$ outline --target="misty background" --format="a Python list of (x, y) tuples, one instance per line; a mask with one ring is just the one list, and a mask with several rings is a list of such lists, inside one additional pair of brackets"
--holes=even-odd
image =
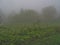
[[(20, 16), (21, 17), (17, 16), (17, 17), (15, 16), (16, 18), (13, 19), (16, 20), (17, 19), (17, 20), (19, 19), (19, 20), (23, 20), (24, 17), (25, 20), (24, 21), (26, 21), (26, 17), (24, 15), (27, 15), (27, 14), (25, 14), (26, 12), (30, 11), (30, 12), (33, 12), (32, 15), (34, 15), (34, 16), (31, 16), (31, 18), (30, 19), (33, 21), (33, 20), (35, 20), (35, 21), (38, 20), (38, 17), (39, 17), (39, 20), (41, 20), (44, 17), (42, 15), (43, 15), (42, 13), (44, 12), (42, 12), (42, 9), (49, 6), (54, 6), (56, 8), (56, 11), (57, 11), (56, 17), (59, 17), (60, 14), (59, 13), (60, 13), (60, 4), (59, 3), (60, 3), (60, 0), (0, 0), (0, 9), (2, 11), (2, 14), (4, 15), (3, 18), (4, 21), (3, 22), (6, 22), (8, 18), (10, 17), (10, 20), (14, 21), (12, 19), (13, 17), (11, 17), (12, 15), (23, 15), (23, 16)], [(21, 12), (25, 12), (24, 14), (21, 14)], [(31, 21), (27, 18), (28, 20), (27, 21), (29, 20), (29, 21)], [(15, 21), (18, 22), (18, 21)], [(35, 14), (35, 13), (37, 13)], [(35, 17), (33, 18), (33, 17)], [(34, 19), (32, 20), (32, 19)], [(25, 11), (24, 11), (25, 10)], [(38, 13), (38, 14), (37, 14)], [(36, 16), (35, 15), (36, 15)], [(38, 16), (39, 15), (39, 16)], [(29, 16), (30, 17), (30, 16)], [(38, 16), (38, 17), (37, 17)], [(19, 17), (19, 18), (18, 17)], [(17, 18), (18, 18), (18, 19)], [(36, 19), (37, 18), (37, 19)], [(56, 19), (55, 19), (56, 20)], [(8, 21), (9, 22), (9, 21)], [(21, 21), (20, 21), (21, 22)], [(22, 22), (23, 22), (23, 21)]]
[(0, 0), (0, 7), (6, 14), (8, 12), (9, 13), (14, 10), (15, 11), (20, 11), (21, 8), (26, 9), (33, 9), (39, 11), (41, 11), (42, 8), (50, 5), (53, 5), (60, 11), (59, 7), (60, 9), (60, 3), (59, 5), (60, 1), (60, 0)]

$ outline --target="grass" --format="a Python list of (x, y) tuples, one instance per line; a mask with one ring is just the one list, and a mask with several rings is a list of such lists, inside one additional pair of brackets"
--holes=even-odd
[(14, 24), (12, 25), (6, 25), (0, 26), (0, 45), (60, 45), (60, 26), (58, 25), (52, 24), (47, 27), (46, 24), (41, 25), (43, 24)]

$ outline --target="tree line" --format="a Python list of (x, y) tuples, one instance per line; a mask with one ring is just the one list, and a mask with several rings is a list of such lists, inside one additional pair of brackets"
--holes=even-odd
[[(34, 10), (28, 10), (30, 9), (26, 10), (28, 9), (24, 10), (22, 8), (18, 14), (17, 13), (13, 13), (13, 11), (6, 19), (8, 23), (25, 23), (30, 22), (28, 23), (33, 22), (39, 22), (43, 21), (47, 22), (52, 20), (56, 17), (57, 13), (57, 11), (55, 7), (53, 6), (46, 6), (48, 7), (44, 7), (42, 10), (42, 14), (41, 14)], [(0, 9), (0, 23), (1, 23), (3, 18), (1, 18), (3, 14)]]

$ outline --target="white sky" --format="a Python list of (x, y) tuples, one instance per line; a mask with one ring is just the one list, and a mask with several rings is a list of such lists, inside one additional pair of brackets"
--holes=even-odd
[(38, 11), (39, 11), (44, 7), (48, 6), (49, 5), (55, 5), (59, 11), (60, 5), (60, 0), (0, 0), (0, 8), (1, 8), (6, 12), (8, 12), (12, 10), (16, 10), (17, 11), (21, 9), (21, 8), (28, 9), (34, 9)]

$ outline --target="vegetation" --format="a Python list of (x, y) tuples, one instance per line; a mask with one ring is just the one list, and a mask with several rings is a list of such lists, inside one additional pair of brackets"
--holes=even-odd
[[(14, 12), (8, 16), (8, 18), (6, 20), (5, 24), (1, 25), (0, 26), (0, 45), (60, 45), (60, 24), (59, 26), (60, 23), (59, 22), (57, 23), (58, 22), (54, 23), (56, 22), (51, 20), (53, 20), (54, 17), (55, 19), (56, 9), (55, 8), (50, 6), (51, 7), (47, 7), (43, 9), (43, 14), (41, 15), (36, 12), (37, 11), (31, 10), (20, 10), (22, 11), (18, 14), (14, 14)], [(47, 23), (48, 25), (49, 26), (46, 25)], [(49, 21), (46, 21), (47, 20)]]
[(9, 16), (8, 17), (8, 23), (26, 23), (39, 22), (43, 22), (41, 21), (45, 22), (49, 22), (54, 20), (57, 14), (57, 11), (55, 7), (53, 6), (49, 6), (42, 9), (42, 14), (39, 14), (37, 11), (33, 10), (28, 10), (30, 9), (26, 10), (28, 9), (25, 10), (21, 9), (20, 13), (16, 14), (13, 16), (12, 16), (14, 12)]
[(49, 25), (48, 29), (44, 23), (44, 25), (38, 24), (16, 24), (14, 25), (7, 25), (3, 26), (5, 25), (1, 26), (0, 27), (0, 45), (60, 45), (60, 26), (54, 25), (56, 24), (52, 25)]
[(13, 16), (9, 16), (8, 18), (8, 22), (11, 23), (27, 23), (28, 22), (29, 23), (34, 22), (38, 22), (36, 21), (40, 18), (38, 18), (39, 16), (37, 12), (33, 10), (24, 10), (20, 12), (20, 13)]
[[(44, 20), (45, 21), (47, 22), (54, 21), (55, 18), (57, 14), (57, 11), (55, 7), (53, 6), (50, 6), (46, 7), (42, 9)], [(48, 27), (48, 24), (47, 25)]]

